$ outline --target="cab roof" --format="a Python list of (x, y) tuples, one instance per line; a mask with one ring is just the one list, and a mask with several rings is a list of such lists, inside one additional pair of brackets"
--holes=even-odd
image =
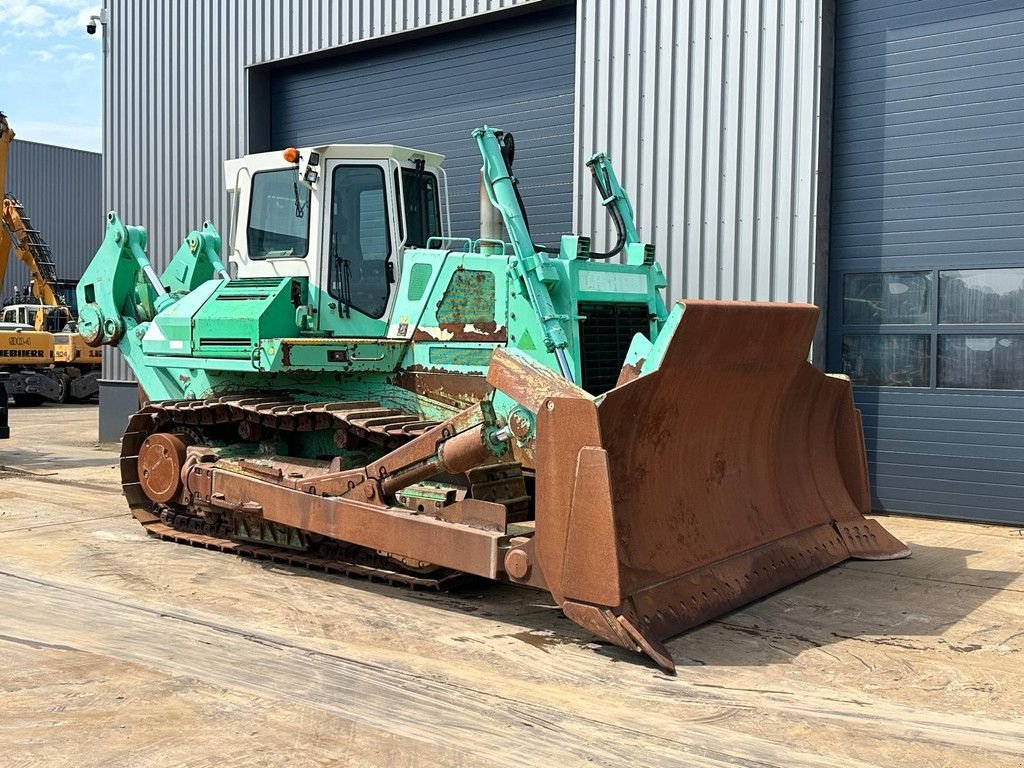
[[(402, 165), (421, 158), (426, 165), (437, 167), (441, 165), (445, 156), (437, 153), (391, 144), (329, 144), (324, 145), (298, 148), (301, 158), (300, 163), (305, 163), (311, 152), (318, 152), (323, 160), (386, 160), (393, 159)], [(239, 170), (249, 167), (261, 170), (294, 167), (284, 159), (282, 150), (250, 154), (240, 158), (225, 161), (224, 167), (228, 190), (234, 189), (234, 179), (238, 179)]]

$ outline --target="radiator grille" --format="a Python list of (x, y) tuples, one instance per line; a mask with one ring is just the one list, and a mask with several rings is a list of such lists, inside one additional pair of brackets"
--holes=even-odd
[(647, 304), (606, 303), (579, 303), (579, 314), (585, 317), (580, 323), (580, 342), (582, 377), (581, 387), (593, 395), (603, 394), (615, 386), (632, 339), (636, 333), (650, 334), (650, 313)]

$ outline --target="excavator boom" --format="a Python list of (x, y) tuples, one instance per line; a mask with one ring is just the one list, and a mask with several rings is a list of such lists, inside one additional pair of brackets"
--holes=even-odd
[[(10, 147), (15, 135), (9, 124), (5, 114), (0, 111), (0, 193), (5, 196), (7, 171)], [(12, 242), (6, 226), (0, 225), (0, 286), (2, 286), (6, 277)]]
[[(12, 194), (5, 194), (2, 203), (2, 224), (9, 246), (13, 245), (14, 252), (29, 270), (32, 297), (43, 307), (60, 307), (65, 306), (64, 300), (55, 290), (55, 286), (60, 282), (56, 273), (56, 268), (48, 245), (38, 230), (34, 229), (23, 205)], [(65, 313), (70, 320), (70, 312), (65, 309)], [(4, 240), (0, 240), (1, 248)]]
[(0, 214), (0, 284), (4, 282), (11, 248), (30, 272), (33, 297), (43, 306), (55, 307), (64, 305), (63, 299), (57, 294), (55, 287), (59, 282), (49, 246), (38, 231), (33, 228), (22, 204), (11, 194), (6, 191), (6, 178), (10, 147), (15, 137), (14, 131), (10, 127), (6, 116), (0, 111), (0, 192), (2, 196)]

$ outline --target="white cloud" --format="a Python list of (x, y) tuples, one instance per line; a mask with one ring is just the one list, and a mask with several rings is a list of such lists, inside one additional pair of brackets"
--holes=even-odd
[(76, 30), (84, 35), (85, 27), (91, 16), (100, 12), (100, 5), (94, 0), (47, 0), (43, 2), (29, 2), (29, 0), (0, 0), (0, 26), (9, 29), (14, 36), (65, 37)]
[[(87, 36), (85, 28), (89, 15), (99, 11), (99, 0), (0, 0), (0, 92), (4, 103), (0, 105), (14, 120), (19, 139), (96, 150), (101, 146), (100, 117), (101, 35)], [(46, 93), (50, 98), (40, 99), (38, 93)]]
[(24, 27), (37, 28), (44, 25), (53, 18), (53, 14), (42, 5), (38, 3), (31, 3), (26, 0), (5, 0), (0, 6), (0, 23), (10, 27)]

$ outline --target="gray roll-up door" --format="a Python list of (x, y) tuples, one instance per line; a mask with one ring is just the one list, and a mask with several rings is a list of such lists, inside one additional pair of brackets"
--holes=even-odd
[(517, 142), (515, 173), (520, 179), (533, 235), (538, 242), (557, 243), (557, 237), (572, 230), (573, 153), (575, 71), (575, 7), (569, 6), (463, 29), (441, 29), (436, 35), (277, 69), (270, 74), (271, 138), (274, 147), (328, 143), (390, 143), (439, 152), (446, 156), (445, 167), (449, 176), (453, 235), (479, 237), (479, 155), (470, 131), (485, 123), (514, 133)]
[(829, 327), (829, 363), (855, 378), (857, 402), (862, 409), (877, 510), (1024, 524), (1024, 67), (1024, 7), (1019, 0), (991, 0), (969, 3), (954, 0), (843, 0), (837, 4)]

